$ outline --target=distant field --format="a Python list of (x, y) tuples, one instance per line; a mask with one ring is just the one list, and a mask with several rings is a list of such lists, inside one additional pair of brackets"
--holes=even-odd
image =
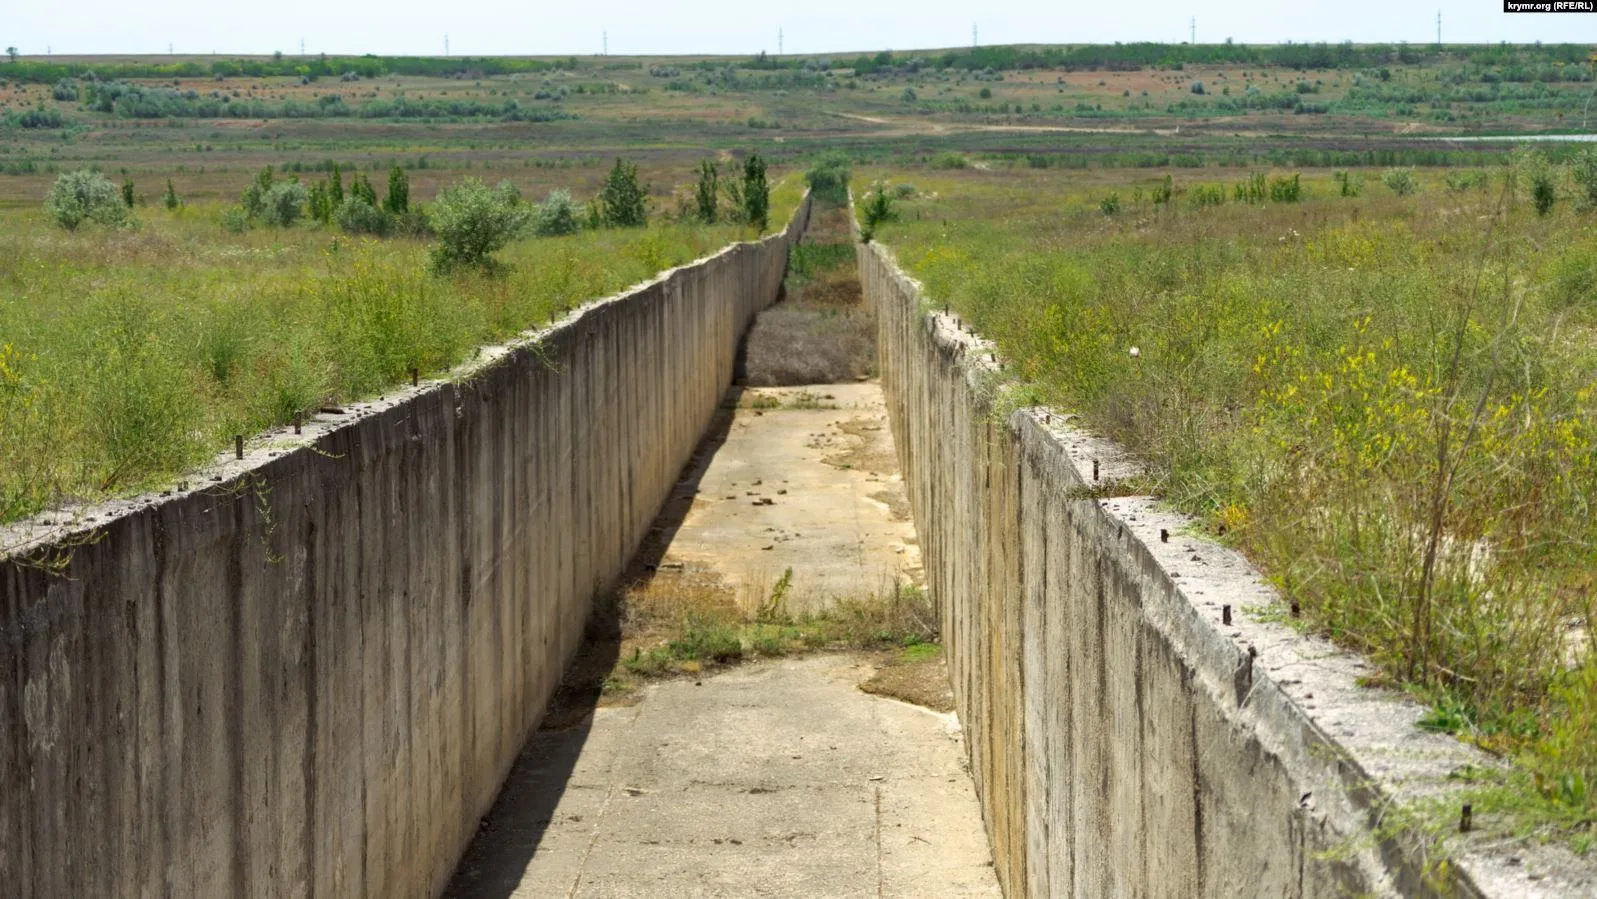
[(1405, 685), (1437, 706), (1430, 724), (1522, 761), (1517, 788), (1483, 801), (1482, 807), (1518, 806), (1528, 827), (1590, 849), (1597, 779), (1597, 660), (1589, 636), (1597, 525), (1589, 506), (1597, 481), (1597, 267), (1591, 201), (1564, 170), (1550, 169), (1556, 205), (1540, 216), (1530, 197), (1543, 161), (1525, 157), (1511, 167), (1479, 170), (1351, 170), (1342, 178), (1291, 171), (1067, 174), (1039, 171), (873, 172), (900, 201), (877, 235), (924, 284), (931, 303), (948, 304), (996, 342), (1026, 401), (1082, 413), (1089, 428), (1115, 437), (1150, 462), (1151, 478), (1124, 489), (1158, 493), (1249, 554), (1301, 611), (1303, 623), (1371, 657), (1387, 683)]
[[(1004, 47), (798, 57), (325, 58), (321, 57), (29, 57), (0, 65), (0, 204), (35, 202), (57, 172), (87, 164), (140, 181), (173, 179), (181, 192), (198, 197), (225, 197), (230, 182), (265, 165), (312, 165), (329, 158), (379, 172), (396, 163), (421, 171), (496, 170), (535, 180), (550, 167), (601, 167), (617, 152), (663, 167), (687, 165), (707, 151), (758, 149), (773, 160), (797, 163), (820, 148), (842, 148), (859, 158), (909, 165), (950, 149), (1065, 167), (1256, 165), (1262, 161), (1290, 165), (1465, 164), (1494, 160), (1497, 148), (1441, 146), (1422, 139), (1431, 135), (1597, 129), (1586, 113), (1596, 85), (1586, 46), (1260, 46), (1142, 44), (1110, 47)], [(420, 176), (424, 195), (435, 176)]]

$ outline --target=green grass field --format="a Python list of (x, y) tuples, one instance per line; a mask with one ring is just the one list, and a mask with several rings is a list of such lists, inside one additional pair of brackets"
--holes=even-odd
[(1337, 178), (1279, 170), (1257, 177), (1197, 172), (1170, 182), (1125, 171), (1087, 179), (1048, 172), (873, 172), (910, 186), (877, 236), (925, 286), (931, 303), (947, 303), (997, 343), (1026, 400), (1074, 411), (1148, 460), (1152, 476), (1126, 489), (1156, 492), (1247, 553), (1301, 610), (1304, 624), (1368, 655), (1389, 683), (1405, 685), (1438, 707), (1432, 723), (1521, 761), (1535, 820), (1570, 835), (1584, 850), (1597, 800), (1597, 664), (1586, 630), (1597, 607), (1591, 591), (1597, 531), (1589, 504), (1597, 473), (1597, 250), (1591, 210), (1565, 180), (1551, 214), (1539, 216), (1528, 196), (1530, 163), (1515, 169), (1419, 172), (1406, 196), (1383, 184), (1381, 171), (1353, 172), (1348, 197)]
[[(229, 445), (233, 434), (249, 435), (325, 405), (370, 396), (409, 377), (443, 371), (464, 360), (474, 348), (549, 321), (553, 313), (632, 285), (755, 233), (750, 227), (658, 220), (648, 228), (586, 230), (568, 237), (518, 239), (501, 254), (504, 273), (438, 276), (428, 271), (428, 240), (355, 238), (318, 224), (227, 233), (219, 226), (220, 206), (206, 203), (174, 210), (142, 208), (137, 230), (82, 229), (71, 234), (54, 227), (39, 210), (7, 212), (0, 234), (0, 521), (18, 518), (70, 498), (92, 498), (162, 486)], [(799, 202), (802, 184), (791, 177), (773, 191), (773, 222), (784, 223)]]

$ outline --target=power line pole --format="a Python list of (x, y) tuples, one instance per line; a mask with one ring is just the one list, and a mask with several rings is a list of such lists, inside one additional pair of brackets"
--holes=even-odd
[(602, 55), (608, 56), (608, 34), (606, 29), (602, 33)]
[(972, 27), (972, 46), (974, 50), (978, 45), (978, 33), (977, 24), (973, 22)]
[(779, 27), (778, 42), (778, 48), (779, 46), (778, 54), (779, 56), (784, 54), (784, 33), (783, 29)]
[(1436, 18), (1436, 42), (1439, 47), (1442, 43), (1442, 15), (1440, 10), (1438, 10)]
[(449, 57), (449, 36), (447, 32), (444, 36), (444, 53), (445, 57)]
[(305, 56), (305, 41), (303, 37), (299, 41), (300, 47), (300, 54), (302, 57)]
[(1195, 16), (1191, 18), (1189, 25), (1189, 44), (1195, 46), (1196, 42), (1195, 35)]

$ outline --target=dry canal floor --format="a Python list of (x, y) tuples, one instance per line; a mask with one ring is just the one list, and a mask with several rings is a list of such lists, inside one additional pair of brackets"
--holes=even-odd
[[(620, 706), (602, 703), (567, 727), (541, 730), (529, 741), (447, 893), (457, 897), (868, 897), (999, 896), (999, 892), (955, 716), (864, 692), (859, 687), (876, 672), (879, 657), (845, 652), (753, 662), (698, 679), (682, 678), (649, 684)], [(789, 568), (792, 601), (815, 609), (836, 598), (917, 582), (920, 560), (876, 383), (733, 391), (736, 412), (710, 437), (664, 513), (654, 555), (658, 566), (712, 571), (753, 603)]]

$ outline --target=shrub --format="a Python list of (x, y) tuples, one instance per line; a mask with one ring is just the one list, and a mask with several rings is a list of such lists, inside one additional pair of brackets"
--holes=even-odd
[(745, 220), (762, 232), (767, 228), (769, 215), (769, 188), (766, 177), (766, 165), (756, 152), (751, 152), (744, 164), (742, 192), (743, 208)]
[(8, 124), (25, 129), (59, 128), (63, 126), (66, 120), (58, 108), (47, 108), (41, 105), (19, 113), (8, 114), (4, 120)]
[(992, 99), (992, 93), (991, 89), (987, 87), (984, 87), (980, 89), (978, 96), (982, 99)]
[(861, 237), (863, 242), (870, 242), (879, 226), (896, 218), (896, 214), (892, 207), (892, 201), (883, 183), (879, 181), (860, 208), (861, 224)]
[(349, 197), (363, 200), (368, 204), (374, 207), (378, 207), (378, 198), (374, 187), (364, 175), (357, 173), (351, 184), (349, 191)]
[(1234, 199), (1239, 202), (1254, 204), (1263, 203), (1268, 195), (1265, 173), (1259, 172), (1253, 172), (1246, 181), (1237, 183), (1234, 187)]
[(295, 180), (273, 185), (262, 197), (260, 218), (267, 224), (278, 227), (290, 227), (298, 220), (303, 217), (308, 197), (308, 192), (304, 185)]
[(374, 206), (363, 197), (353, 195), (338, 208), (337, 217), (339, 226), (345, 233), (385, 236), (393, 230), (394, 217), (385, 210)]
[(1172, 176), (1166, 175), (1160, 183), (1156, 185), (1152, 192), (1152, 202), (1156, 205), (1164, 205), (1170, 202), (1174, 193)]
[(313, 220), (325, 224), (331, 221), (334, 210), (330, 198), (326, 182), (320, 181), (315, 183), (309, 188), (307, 201), (308, 213)]
[(1199, 185), (1192, 188), (1188, 194), (1189, 201), (1193, 208), (1200, 209), (1211, 206), (1219, 206), (1224, 204), (1225, 192), (1223, 184), (1214, 184), (1212, 185)]
[(388, 192), (384, 202), (384, 210), (394, 216), (401, 216), (409, 211), (409, 187), (408, 176), (402, 167), (395, 165), (390, 170), (389, 175)]
[(174, 186), (170, 178), (166, 181), (166, 188), (163, 198), (163, 202), (167, 210), (174, 211), (181, 206), (181, 200), (175, 192)]
[(124, 205), (131, 210), (135, 203), (135, 187), (131, 179), (125, 177), (121, 187), (121, 194)]
[(446, 272), (461, 268), (493, 269), (497, 266), (491, 255), (506, 245), (526, 227), (532, 214), (511, 185), (505, 182), (492, 190), (474, 177), (441, 192), (430, 208), (430, 223), (440, 242), (431, 252), (435, 271)]
[(1570, 170), (1572, 179), (1580, 189), (1581, 205), (1585, 208), (1597, 208), (1597, 148), (1586, 147), (1571, 162)]
[(910, 87), (905, 87), (902, 92), (900, 98), (902, 103), (914, 103), (917, 99), (917, 93)]
[(264, 216), (266, 195), (273, 188), (275, 181), (272, 166), (266, 166), (257, 174), (256, 178), (245, 190), (241, 196), (240, 206), (251, 220)]
[(68, 78), (63, 78), (56, 83), (52, 90), (52, 95), (55, 100), (61, 102), (76, 102), (80, 96), (80, 90), (75, 80)]
[(968, 167), (968, 161), (965, 155), (950, 151), (941, 153), (934, 157), (931, 164), (932, 168), (946, 170), (964, 169)]
[(831, 151), (821, 156), (804, 175), (814, 199), (840, 206), (846, 205), (848, 200), (847, 191), (851, 175), (848, 158), (837, 151)]
[(1551, 212), (1556, 202), (1556, 182), (1554, 172), (1550, 167), (1531, 173), (1531, 187), (1533, 204), (1538, 214), (1544, 216)]
[(227, 208), (222, 213), (220, 223), (224, 230), (230, 233), (244, 233), (250, 229), (252, 218), (247, 210), (241, 205)]
[(1286, 177), (1271, 179), (1269, 185), (1270, 200), (1274, 202), (1293, 203), (1299, 202), (1302, 198), (1302, 191), (1299, 173), (1294, 173), (1290, 178)]
[(1117, 214), (1120, 210), (1120, 198), (1118, 192), (1112, 192), (1100, 201), (1099, 206), (1102, 213), (1107, 216), (1111, 216)]
[(618, 158), (602, 187), (599, 196), (602, 221), (607, 227), (642, 227), (647, 223), (646, 188), (639, 184), (636, 166)]
[(706, 159), (701, 161), (698, 181), (695, 188), (694, 199), (698, 219), (711, 225), (717, 221), (720, 191), (717, 167), (713, 160)]
[(116, 185), (97, 172), (87, 169), (82, 169), (60, 175), (47, 195), (44, 205), (47, 212), (58, 226), (70, 231), (74, 230), (86, 220), (109, 226), (121, 226), (131, 223), (131, 215)]
[(1204, 83), (1200, 80), (1196, 80), (1191, 83), (1190, 89), (1193, 94), (1197, 95), (1201, 95), (1205, 94), (1205, 88)]
[(545, 202), (537, 206), (533, 219), (533, 231), (538, 236), (563, 236), (577, 233), (580, 229), (576, 205), (567, 190), (554, 190), (549, 195)]
[(1399, 196), (1407, 196), (1413, 194), (1417, 189), (1417, 185), (1412, 168), (1393, 168), (1385, 171), (1381, 177), (1382, 183), (1395, 194)]
[(1339, 195), (1346, 198), (1359, 196), (1362, 188), (1362, 178), (1356, 173), (1344, 170), (1334, 172), (1333, 177), (1339, 188)]

